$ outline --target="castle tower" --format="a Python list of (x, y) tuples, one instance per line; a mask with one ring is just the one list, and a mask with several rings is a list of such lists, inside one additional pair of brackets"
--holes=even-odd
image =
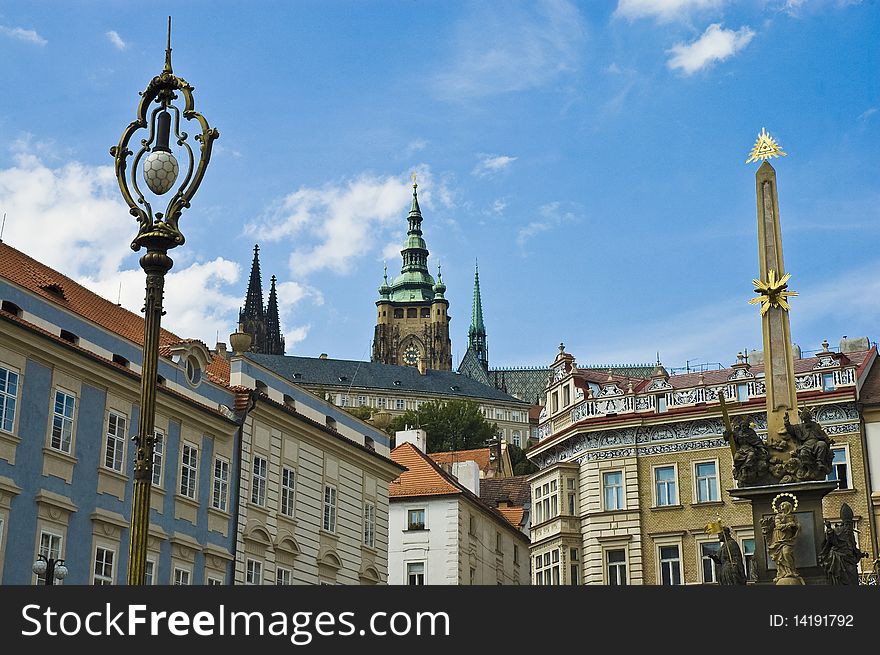
[(283, 355), (285, 350), (284, 342), (284, 338), (281, 333), (276, 288), (276, 276), (271, 276), (271, 284), (269, 297), (266, 314), (266, 354)]
[(416, 366), (421, 357), (429, 369), (451, 370), (452, 362), (449, 329), (448, 301), (444, 298), (445, 286), (439, 276), (436, 285), (427, 268), (428, 251), (421, 230), (422, 217), (417, 196), (417, 184), (413, 174), (413, 194), (411, 207), (407, 217), (408, 225), (407, 238), (401, 251), (402, 261), (401, 274), (389, 285), (386, 266), (384, 281), (379, 288), (379, 298), (376, 302), (377, 314), (371, 360), (388, 364)]

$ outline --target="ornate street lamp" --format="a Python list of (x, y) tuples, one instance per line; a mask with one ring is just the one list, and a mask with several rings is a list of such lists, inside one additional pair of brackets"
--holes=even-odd
[[(128, 576), (128, 585), (142, 585), (145, 581), (146, 557), (153, 455), (155, 436), (154, 429), (158, 355), (164, 283), (164, 277), (174, 264), (167, 251), (185, 242), (177, 224), (183, 209), (188, 207), (201, 182), (210, 159), (213, 141), (220, 136), (194, 108), (193, 87), (172, 72), (170, 43), (171, 21), (168, 17), (168, 41), (163, 72), (149, 82), (138, 106), (137, 117), (124, 131), (118, 145), (111, 148), (110, 153), (115, 159), (115, 171), (122, 195), (139, 224), (139, 230), (130, 247), (135, 251), (145, 248), (147, 252), (139, 260), (146, 274), (145, 319), (140, 410), (133, 479), (133, 491)], [(180, 174), (179, 165), (171, 149), (172, 129), (175, 144), (185, 163), (183, 178), (171, 197), (164, 212), (155, 213), (138, 180), (139, 173), (149, 191), (157, 198), (172, 190)], [(180, 131), (181, 114), (186, 121), (195, 120), (200, 130), (193, 138), (199, 143), (197, 162), (186, 132)], [(138, 130), (148, 130), (136, 155), (129, 148), (129, 142)], [(134, 154), (129, 177), (126, 173), (128, 158)], [(183, 110), (174, 105), (179, 94), (183, 99)]]
[(37, 559), (34, 563), (32, 569), (35, 574), (39, 576), (45, 576), (45, 585), (53, 585), (56, 579), (61, 582), (68, 574), (68, 569), (64, 563), (64, 559), (47, 558), (41, 554), (37, 554)]

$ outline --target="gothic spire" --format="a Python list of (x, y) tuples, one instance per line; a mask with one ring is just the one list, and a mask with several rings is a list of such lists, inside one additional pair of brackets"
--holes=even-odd
[(254, 254), (248, 287), (245, 304), (242, 315), (257, 318), (263, 318), (264, 314), (264, 310), (259, 258), (259, 245), (254, 245)]
[(486, 332), (483, 317), (479, 279), (478, 262), (475, 262), (475, 273), (472, 312), (472, 319), (469, 331), (469, 335), (478, 334), (485, 336)]
[(276, 278), (273, 274), (271, 278), (271, 284), (266, 315), (266, 354), (284, 355), (284, 338), (281, 333), (276, 288)]
[(471, 324), (468, 333), (470, 346), (474, 351), (484, 370), (488, 371), (488, 350), (486, 330), (484, 325), (479, 280), (478, 263), (475, 262), (475, 273)]

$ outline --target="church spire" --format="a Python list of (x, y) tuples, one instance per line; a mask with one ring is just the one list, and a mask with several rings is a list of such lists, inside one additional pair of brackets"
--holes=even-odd
[(262, 291), (262, 287), (259, 258), (259, 245), (254, 245), (254, 254), (248, 287), (244, 308), (241, 314), (244, 316), (264, 318), (264, 309)]
[(468, 333), (470, 346), (474, 351), (485, 371), (488, 371), (488, 354), (487, 337), (483, 317), (479, 279), (478, 263), (475, 261), (475, 273), (472, 312), (472, 318)]
[(285, 349), (284, 342), (284, 338), (281, 333), (276, 288), (276, 276), (271, 276), (271, 284), (266, 315), (266, 354), (283, 355)]

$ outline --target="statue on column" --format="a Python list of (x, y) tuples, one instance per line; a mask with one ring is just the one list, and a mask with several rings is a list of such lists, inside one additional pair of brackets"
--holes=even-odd
[(853, 512), (848, 504), (844, 503), (841, 507), (841, 522), (834, 526), (826, 518), (825, 523), (825, 535), (822, 547), (819, 553), (819, 561), (825, 571), (828, 584), (833, 585), (859, 585), (858, 563), (861, 558), (868, 557), (868, 553), (862, 551), (857, 547), (853, 525)]
[(709, 555), (715, 562), (718, 567), (718, 579), (720, 585), (746, 585), (746, 578), (741, 549), (731, 535), (730, 528), (725, 526), (719, 536), (721, 544), (718, 554), (710, 553)]
[(833, 454), (831, 450), (832, 441), (819, 423), (815, 421), (812, 411), (805, 406), (799, 413), (801, 424), (791, 425), (787, 412), (784, 417), (784, 424), (786, 432), (794, 443), (790, 458), (785, 464), (785, 474), (781, 482), (792, 482), (808, 480), (824, 480), (832, 468)]
[(752, 428), (749, 418), (745, 416), (735, 416), (732, 422), (731, 429), (724, 432), (724, 438), (733, 444), (735, 448), (733, 459), (733, 476), (742, 485), (758, 483), (769, 476), (771, 460), (770, 452), (757, 432)]
[[(797, 497), (790, 493), (784, 492), (775, 497), (771, 506), (776, 514), (761, 519), (762, 530), (770, 557), (776, 565), (777, 573), (774, 582), (778, 585), (803, 585), (804, 581), (797, 571), (794, 553), (796, 542), (800, 532), (800, 524), (794, 513), (797, 506)], [(793, 500), (783, 500), (777, 504), (782, 497), (788, 497)]]

